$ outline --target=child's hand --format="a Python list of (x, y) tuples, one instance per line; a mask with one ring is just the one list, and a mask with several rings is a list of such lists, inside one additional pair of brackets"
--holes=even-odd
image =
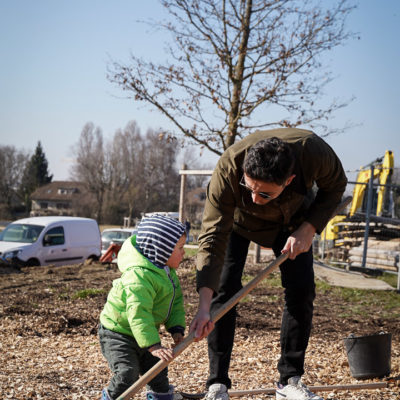
[(177, 332), (177, 333), (172, 334), (172, 336), (174, 343), (174, 347), (176, 346), (183, 341), (184, 337), (182, 334)]
[(159, 344), (157, 344), (149, 348), (149, 352), (154, 356), (159, 358), (162, 360), (167, 362), (173, 359), (173, 350), (164, 347)]

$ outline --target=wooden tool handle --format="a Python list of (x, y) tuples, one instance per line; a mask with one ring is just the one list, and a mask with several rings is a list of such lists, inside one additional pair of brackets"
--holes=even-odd
[[(388, 382), (376, 382), (372, 383), (348, 384), (331, 385), (319, 386), (307, 386), (312, 392), (333, 391), (351, 391), (362, 390), (383, 389), (388, 387)], [(236, 397), (257, 395), (264, 394), (272, 395), (276, 393), (276, 388), (262, 388), (258, 389), (238, 390), (228, 390), (229, 397)], [(202, 399), (206, 396), (206, 392), (200, 393), (190, 393), (180, 392), (183, 398), (196, 400), (197, 399)]]
[[(215, 323), (221, 318), (252, 290), (256, 287), (258, 283), (264, 279), (272, 272), (278, 268), (280, 264), (287, 260), (289, 254), (282, 254), (272, 262), (254, 278), (248, 283), (229, 300), (211, 315), (211, 320)], [(174, 358), (168, 362), (161, 360), (139, 378), (136, 382), (117, 398), (117, 400), (124, 400), (132, 398), (141, 388), (161, 372), (167, 365), (187, 348), (195, 339), (194, 332), (191, 332), (183, 341), (173, 349)], [(343, 210), (350, 202), (352, 198), (348, 197), (339, 204), (332, 216), (332, 217)]]
[[(262, 280), (288, 258), (288, 254), (283, 254), (270, 264), (258, 275), (246, 285), (229, 300), (219, 308), (216, 312), (212, 314), (211, 319), (213, 322), (217, 322), (221, 318), (231, 309), (244, 297)], [(173, 360), (167, 361), (161, 360), (139, 378), (135, 383), (119, 396), (117, 400), (123, 400), (132, 398), (141, 388), (161, 372)], [(191, 332), (184, 340), (173, 349), (174, 358), (184, 351), (195, 339), (195, 332)]]

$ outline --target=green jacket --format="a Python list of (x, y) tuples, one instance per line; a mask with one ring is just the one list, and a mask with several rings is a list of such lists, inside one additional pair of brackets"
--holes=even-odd
[(122, 274), (120, 278), (113, 281), (113, 285), (108, 295), (107, 301), (100, 316), (100, 321), (104, 327), (113, 331), (134, 337), (140, 347), (145, 348), (160, 342), (159, 331), (160, 324), (164, 324), (167, 330), (178, 327), (185, 328), (185, 316), (182, 291), (175, 269), (161, 269), (153, 264), (136, 249), (136, 237), (135, 235), (125, 241), (118, 255), (118, 266)]
[[(286, 229), (293, 232), (302, 222), (307, 221), (315, 227), (318, 233), (322, 231), (340, 200), (347, 184), (347, 180), (340, 161), (329, 145), (319, 137), (310, 131), (291, 128), (284, 128), (265, 131), (257, 131), (228, 148), (220, 158), (214, 171), (208, 187), (201, 232), (199, 236), (199, 250), (197, 258), (197, 287), (208, 287), (217, 290), (229, 233), (233, 230), (242, 236), (265, 247), (271, 247), (279, 231)], [(294, 174), (297, 175), (278, 198), (272, 200), (265, 205), (254, 204), (251, 200), (251, 194), (238, 184), (244, 174), (242, 167), (246, 153), (250, 147), (261, 140), (276, 136), (292, 145), (296, 158)], [(312, 188), (315, 183), (318, 189), (314, 199)]]

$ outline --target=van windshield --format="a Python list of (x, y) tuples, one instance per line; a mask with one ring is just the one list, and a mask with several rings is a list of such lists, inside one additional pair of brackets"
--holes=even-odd
[(0, 241), (14, 242), (23, 243), (34, 243), (38, 238), (41, 232), (44, 228), (44, 226), (35, 225), (27, 224), (9, 224), (0, 234)]

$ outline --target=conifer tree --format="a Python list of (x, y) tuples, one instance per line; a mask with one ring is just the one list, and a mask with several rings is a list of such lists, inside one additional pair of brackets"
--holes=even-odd
[(23, 175), (21, 188), (25, 205), (28, 212), (31, 206), (31, 194), (39, 187), (51, 182), (53, 175), (49, 175), (48, 167), (48, 163), (40, 141), (39, 141), (37, 145), (34, 153), (31, 157), (26, 167)]

